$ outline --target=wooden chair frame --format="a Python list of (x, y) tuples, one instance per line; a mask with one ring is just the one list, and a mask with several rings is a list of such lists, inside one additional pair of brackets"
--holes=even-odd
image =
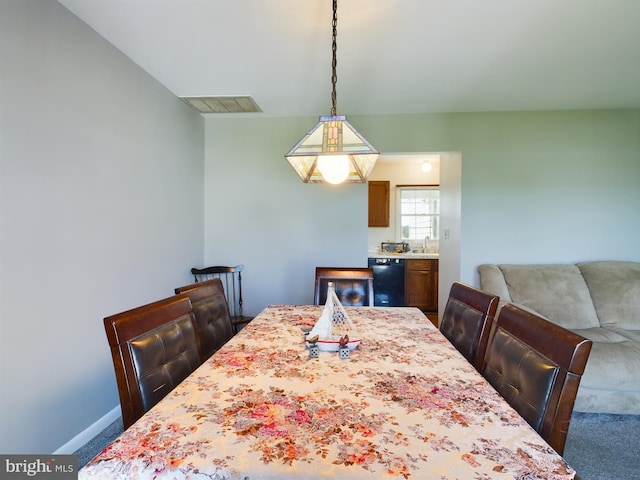
[(592, 341), (523, 309), (508, 303), (500, 311), (491, 332), (482, 373), (494, 387), (561, 456), (563, 452), (577, 392), (592, 346)]
[(319, 305), (324, 297), (326, 300), (326, 290), (322, 291), (322, 286), (329, 281), (337, 281), (352, 280), (355, 282), (365, 284), (365, 290), (368, 297), (367, 306), (374, 306), (373, 269), (369, 267), (362, 268), (358, 267), (351, 268), (349, 267), (316, 267), (315, 275), (314, 304)]
[(499, 297), (475, 288), (460, 282), (454, 282), (451, 287), (449, 297), (439, 325), (440, 331), (465, 357), (477, 370), (481, 371), (487, 344), (491, 328), (499, 303)]
[(236, 328), (231, 318), (221, 279), (214, 278), (180, 287), (175, 288), (175, 294), (186, 294), (191, 301), (193, 312), (195, 317), (200, 349), (203, 362), (235, 335)]
[(201, 268), (192, 268), (191, 272), (194, 276), (194, 282), (198, 283), (210, 279), (219, 278), (223, 285), (231, 318), (234, 331), (236, 333), (245, 325), (251, 321), (253, 317), (243, 315), (242, 273), (244, 269), (244, 265), (239, 264), (234, 266), (212, 266)]
[[(126, 429), (200, 365), (200, 354), (194, 318), (189, 298), (185, 295), (177, 295), (117, 314), (104, 318), (104, 326), (111, 351), (119, 394), (124, 427)], [(154, 349), (153, 353), (146, 358), (143, 351)]]

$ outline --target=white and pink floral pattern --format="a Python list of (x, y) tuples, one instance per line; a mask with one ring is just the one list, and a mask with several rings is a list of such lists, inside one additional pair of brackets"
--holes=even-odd
[(339, 478), (344, 479), (528, 479), (557, 480), (574, 478), (576, 472), (514, 411), (416, 308), (346, 307), (347, 312), (363, 340), (346, 361), (336, 353), (321, 352), (318, 359), (309, 359), (301, 327), (311, 327), (320, 316), (322, 306), (270, 306), (266, 309), (178, 387), (81, 470), (79, 479), (199, 479), (230, 480)]

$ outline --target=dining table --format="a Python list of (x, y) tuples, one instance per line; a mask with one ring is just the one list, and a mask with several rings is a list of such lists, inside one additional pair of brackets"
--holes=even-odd
[(576, 472), (524, 420), (416, 307), (343, 307), (353, 331), (349, 339), (359, 344), (347, 355), (323, 350), (313, 359), (304, 335), (318, 320), (325, 307), (312, 305), (270, 305), (148, 412), (79, 471), (79, 479), (205, 479), (209, 480), (306, 479), (541, 479), (558, 480), (575, 478)]

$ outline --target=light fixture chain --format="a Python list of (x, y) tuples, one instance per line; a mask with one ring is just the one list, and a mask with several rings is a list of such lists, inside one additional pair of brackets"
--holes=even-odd
[(337, 101), (336, 87), (337, 79), (336, 67), (337, 65), (337, 0), (333, 0), (333, 16), (332, 27), (333, 31), (332, 40), (332, 75), (331, 79), (332, 83), (332, 106), (331, 115), (336, 117), (337, 107), (336, 109)]
[[(331, 183), (336, 184), (344, 182), (355, 183), (365, 183), (379, 156), (379, 152), (372, 147), (346, 120), (346, 116), (337, 116), (337, 96), (336, 92), (337, 76), (336, 70), (337, 62), (337, 0), (332, 0), (333, 7), (332, 36), (332, 103), (331, 116), (321, 116), (318, 124), (310, 131), (284, 156), (304, 183)], [(345, 134), (348, 140), (346, 151), (343, 141)]]

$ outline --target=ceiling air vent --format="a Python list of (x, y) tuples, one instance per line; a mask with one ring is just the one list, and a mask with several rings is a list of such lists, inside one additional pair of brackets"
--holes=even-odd
[(244, 113), (263, 112), (251, 96), (225, 96), (223, 97), (179, 97), (185, 102), (201, 113), (209, 114), (216, 113)]

